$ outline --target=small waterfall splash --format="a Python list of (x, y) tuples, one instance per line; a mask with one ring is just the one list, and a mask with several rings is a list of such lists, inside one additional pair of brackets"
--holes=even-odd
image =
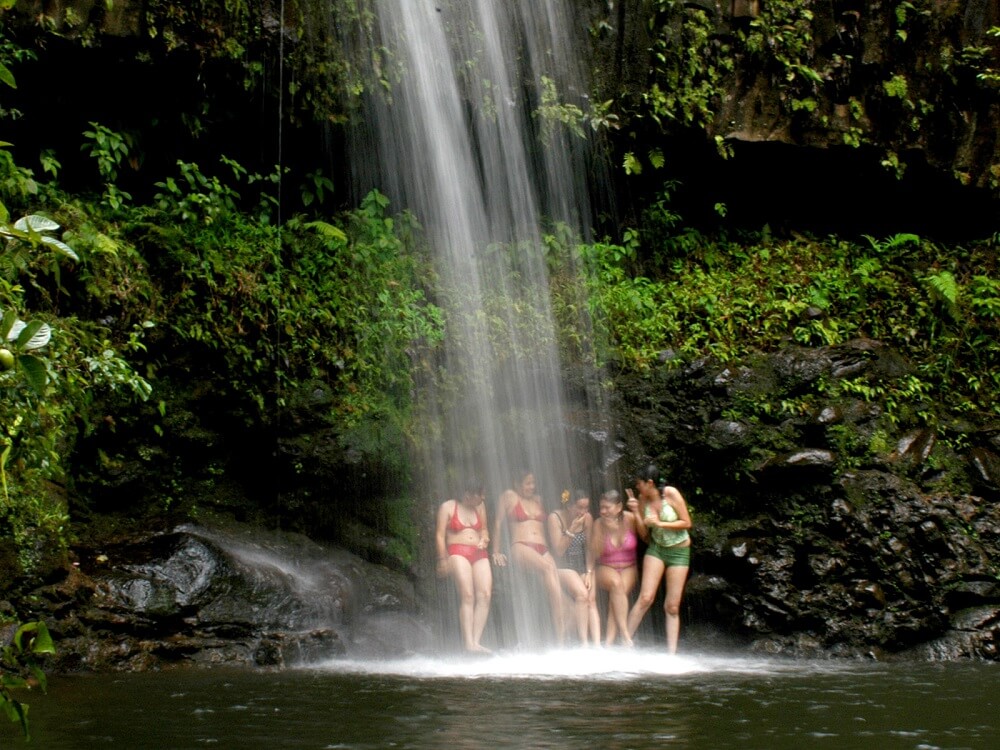
[[(422, 382), (418, 400), (422, 415), (419, 463), (423, 494), (438, 501), (456, 496), (465, 477), (476, 475), (486, 482), (491, 523), (498, 493), (513, 486), (518, 467), (533, 472), (548, 511), (555, 509), (562, 489), (586, 486), (603, 473), (606, 461), (595, 438), (605, 420), (585, 395), (568, 402), (550, 296), (546, 236), (558, 230), (563, 237), (589, 238), (589, 145), (584, 133), (583, 114), (588, 107), (579, 5), (565, 0), (373, 0), (378, 22), (369, 29), (368, 50), (352, 57), (380, 61), (368, 74), (387, 83), (364, 98), (364, 123), (356, 129), (350, 155), (358, 188), (387, 192), (395, 208), (412, 210), (424, 227), (436, 261), (441, 305), (449, 316), (446, 352), (431, 382)], [(518, 643), (530, 642), (526, 632), (537, 628), (527, 609), (515, 617)], [(589, 323), (584, 316), (577, 323), (585, 340)]]

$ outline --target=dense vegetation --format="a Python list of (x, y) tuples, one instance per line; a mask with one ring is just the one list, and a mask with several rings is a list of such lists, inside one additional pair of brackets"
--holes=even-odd
[[(158, 497), (116, 501), (115, 511), (197, 511), (196, 483), (222, 480), (226, 463), (211, 453), (198, 471), (171, 463), (170, 452), (192, 403), (211, 403), (253, 438), (278, 441), (283, 420), (303, 404), (332, 430), (340, 446), (398, 456), (398, 478), (406, 477), (406, 442), (421, 439), (411, 411), (415, 377), (435, 377), (435, 353), (448, 325), (415, 220), (376, 191), (341, 211), (333, 208), (331, 175), (303, 164), (247, 167), (231, 154), (201, 158), (195, 143), (232, 125), (215, 102), (180, 113), (186, 147), (166, 156), (140, 138), (141, 123), (108, 125), (96, 118), (74, 132), (60, 128), (61, 150), (43, 148), (35, 170), (11, 143), (0, 143), (0, 573), (5, 591), (17, 593), (62, 564), (78, 519), (103, 510), (101, 482), (135, 460), (167, 478)], [(807, 3), (775, 2), (724, 41), (712, 35), (706, 14), (689, 12), (692, 4), (657, 0), (649, 27), (654, 66), (643, 90), (603, 91), (593, 112), (546, 97), (539, 115), (576, 133), (597, 129), (621, 156), (622, 180), (643, 179), (631, 225), (593, 244), (554, 230), (540, 249), (549, 262), (560, 343), (566, 362), (647, 368), (661, 360), (674, 367), (708, 356), (727, 363), (789, 345), (831, 345), (858, 337), (877, 338), (898, 350), (914, 367), (890, 385), (851, 378), (824, 385), (881, 405), (894, 425), (938, 426), (961, 417), (985, 420), (999, 417), (1000, 234), (956, 245), (906, 233), (862, 239), (728, 228), (720, 202), (715, 226), (695, 228), (678, 216), (669, 166), (669, 135), (679, 129), (712, 129), (734, 54), (756, 57), (796, 118), (831, 125), (818, 90), (842, 79), (840, 135), (848, 148), (886, 140), (870, 126), (874, 108), (910, 142), (951, 102), (972, 92), (995, 97), (997, 80), (989, 46), (937, 50), (914, 83), (900, 73), (885, 77), (878, 102), (855, 95), (846, 53), (817, 55)], [(140, 64), (198, 47), (198, 79), (240, 84), (273, 109), (276, 48), (260, 31), (274, 20), (245, 3), (147, 3), (142, 30), (152, 41)], [(317, 52), (347, 29), (372, 29), (363, 3), (340, 3), (339, 27), (301, 14), (302, 37), (288, 52), (287, 126), (315, 118), (338, 126), (350, 116), (350, 99), (368, 87), (391, 87), (389, 54), (375, 44), (369, 64)], [(24, 114), (4, 101), (39, 52), (4, 36), (0, 40), (0, 124), (17, 122)], [(789, 393), (780, 402), (747, 400), (733, 417), (750, 420), (807, 412), (824, 393)], [(934, 20), (924, 3), (896, 3), (896, 45), (907, 51)], [(113, 3), (95, 4), (96, 18), (40, 20), (87, 49)], [(407, 560), (416, 541), (405, 533), (408, 498), (385, 511), (391, 532), (404, 540), (391, 554)], [(594, 340), (580, 335), (580, 304), (586, 307), (599, 333)], [(905, 167), (893, 150), (880, 155), (894, 173)], [(358, 71), (374, 69), (387, 77), (370, 82)]]
[[(147, 455), (175, 428), (188, 371), (212, 385), (214, 399), (265, 436), (309, 389), (319, 385), (328, 392), (327, 418), (346, 446), (388, 439), (399, 453), (411, 430), (410, 395), (414, 374), (430, 364), (447, 322), (434, 302), (434, 282), (415, 222), (376, 192), (337, 216), (329, 209), (334, 183), (320, 171), (275, 167), (263, 175), (224, 155), (204, 163), (179, 160), (164, 174), (151, 174), (152, 155), (134, 127), (120, 130), (89, 120), (74, 145), (99, 181), (71, 195), (59, 187), (66, 163), (79, 156), (42, 149), (40, 165), (47, 182), (5, 150), (0, 151), (0, 196), (5, 237), (0, 294), (11, 360), (2, 376), (4, 524), (9, 531), (8, 571), (30, 572), (44, 568), (44, 550), (66, 546), (76, 478), (74, 452), (86, 441), (86, 458), (111, 472), (126, 459), (114, 433), (142, 434)], [(946, 414), (995, 415), (997, 316), (1000, 312), (994, 237), (953, 247), (909, 234), (859, 240), (727, 230), (723, 203), (715, 229), (686, 227), (672, 201), (685, 188), (671, 181), (663, 152), (677, 126), (710, 129), (725, 77), (732, 73), (730, 52), (759, 57), (792, 112), (818, 112), (813, 96), (839, 65), (836, 55), (816, 52), (808, 6), (772, 2), (731, 36), (732, 51), (710, 33), (708, 14), (660, 0), (648, 25), (655, 63), (646, 89), (624, 86), (619, 99), (587, 112), (549, 95), (540, 104), (542, 118), (582, 136), (581, 123), (619, 141), (626, 174), (640, 174), (654, 197), (638, 201), (633, 226), (588, 246), (555, 230), (538, 251), (548, 253), (565, 359), (647, 366), (666, 355), (675, 364), (710, 355), (726, 362), (791, 343), (822, 346), (864, 335), (884, 341), (918, 364), (916, 371), (888, 390), (854, 381), (836, 385), (886, 403), (899, 423), (933, 424)], [(141, 28), (161, 55), (187, 49), (196, 37), (205, 74), (225, 63), (250, 91), (269, 91), (276, 53), (260, 30), (276, 20), (242, 2), (183, 11), (168, 2), (147, 7)], [(318, 53), (349, 29), (374, 31), (364, 4), (347, 3), (330, 26), (300, 7), (301, 40), (288, 54), (290, 123), (305, 113), (336, 122), (364, 88), (391, 86), (389, 78), (367, 81), (361, 72), (388, 68)], [(995, 79), (986, 50), (941, 51), (940, 72), (959, 87), (965, 65), (988, 88)], [(42, 23), (86, 47), (101, 44), (94, 32), (114, 9), (98, 5), (94, 18), (54, 17)], [(910, 45), (929, 23), (946, 23), (916, 3), (900, 3), (895, 16), (896, 44)], [(29, 71), (38, 51), (6, 37), (2, 44), (3, 83), (13, 88), (18, 70)], [(595, 350), (579, 336), (580, 289), (607, 348)], [(748, 404), (749, 409), (806, 411), (814, 394), (798, 394), (779, 404)], [(217, 110), (183, 118), (193, 136), (222, 121)], [(180, 476), (157, 502), (169, 508), (186, 495)], [(43, 347), (24, 333), (22, 320), (53, 332)], [(14, 123), (25, 114), (7, 107), (2, 116)], [(850, 146), (872, 136), (850, 129)], [(225, 469), (214, 464), (205, 471), (209, 481)], [(934, 109), (913, 104), (914, 117)]]

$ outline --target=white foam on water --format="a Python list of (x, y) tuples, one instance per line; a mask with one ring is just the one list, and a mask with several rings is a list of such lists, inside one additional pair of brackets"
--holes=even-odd
[(423, 679), (445, 678), (458, 679), (506, 678), (530, 680), (571, 679), (626, 681), (656, 676), (673, 676), (704, 673), (727, 673), (765, 675), (793, 672), (812, 673), (823, 671), (841, 671), (850, 668), (849, 664), (782, 660), (703, 654), (668, 655), (660, 650), (613, 648), (559, 649), (535, 652), (506, 652), (483, 656), (453, 657), (418, 656), (385, 660), (333, 660), (311, 665), (310, 669), (334, 673), (396, 676)]

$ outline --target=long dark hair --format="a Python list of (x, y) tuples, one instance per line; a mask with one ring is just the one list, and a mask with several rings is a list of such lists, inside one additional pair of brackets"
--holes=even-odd
[(635, 474), (634, 479), (636, 481), (641, 480), (648, 481), (652, 481), (659, 486), (664, 484), (664, 480), (661, 478), (659, 468), (653, 463), (649, 463), (642, 469)]

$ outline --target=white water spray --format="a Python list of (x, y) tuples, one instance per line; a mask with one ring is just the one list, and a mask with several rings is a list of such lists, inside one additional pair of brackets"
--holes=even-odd
[[(375, 0), (379, 54), (353, 55), (381, 61), (368, 74), (386, 81), (385, 89), (365, 98), (365, 125), (357, 130), (350, 154), (361, 191), (374, 187), (389, 195), (394, 208), (412, 210), (423, 225), (435, 257), (441, 292), (438, 300), (448, 315), (447, 350), (432, 383), (424, 383), (418, 398), (423, 420), (419, 464), (425, 496), (439, 501), (457, 495), (459, 484), (472, 474), (485, 480), (492, 515), (499, 492), (512, 486), (517, 468), (534, 472), (548, 511), (556, 508), (561, 490), (591, 483), (605, 468), (604, 447), (593, 438), (607, 434), (604, 417), (581, 398), (568, 402), (549, 292), (546, 236), (557, 226), (564, 237), (589, 238), (588, 146), (582, 120), (588, 104), (583, 48), (576, 36), (585, 30), (579, 5), (565, 0)], [(548, 617), (536, 618), (541, 603), (517, 593), (512, 623), (517, 641), (524, 644)], [(575, 324), (585, 339), (590, 331), (585, 316)]]

